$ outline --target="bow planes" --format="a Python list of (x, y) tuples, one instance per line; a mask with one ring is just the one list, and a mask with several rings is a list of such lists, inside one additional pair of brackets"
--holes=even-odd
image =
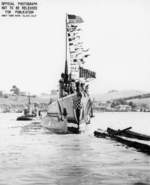
[(64, 71), (61, 75), (61, 79), (59, 80), (59, 84), (58, 97), (55, 101), (49, 104), (46, 117), (45, 116), (41, 124), (48, 129), (54, 132), (61, 133), (69, 133), (67, 132), (75, 133), (79, 133), (86, 130), (86, 125), (90, 123), (90, 120), (93, 115), (92, 106), (92, 102), (89, 93), (89, 83), (92, 79), (96, 78), (96, 73), (88, 69), (84, 68), (84, 64), (86, 63), (86, 59), (89, 55), (88, 53), (89, 49), (83, 49), (83, 42), (81, 42), (81, 30), (82, 32), (81, 26), (84, 21), (80, 16), (72, 15), (67, 13), (65, 22), (66, 26), (66, 30), (65, 35), (66, 35), (65, 52), (65, 67)]

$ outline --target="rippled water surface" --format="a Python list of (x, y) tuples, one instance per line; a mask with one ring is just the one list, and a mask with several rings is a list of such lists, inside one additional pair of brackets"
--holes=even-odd
[(4, 114), (0, 114), (0, 185), (94, 185), (103, 184), (107, 185), (112, 184), (128, 184), (139, 185), (150, 184), (150, 156), (136, 151), (135, 149), (129, 148), (110, 140), (95, 138), (93, 135), (93, 131), (97, 128), (105, 129), (109, 126), (115, 128), (123, 128), (131, 126), (136, 130), (150, 135), (150, 113), (97, 113), (85, 133), (77, 135), (69, 134), (60, 135), (51, 133), (42, 127), (39, 122), (25, 122), (15, 121), (17, 114), (6, 113)]

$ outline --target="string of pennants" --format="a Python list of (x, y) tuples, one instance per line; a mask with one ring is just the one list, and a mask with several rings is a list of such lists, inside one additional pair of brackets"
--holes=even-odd
[(80, 64), (84, 64), (85, 62), (85, 58), (86, 58), (91, 55), (87, 53), (89, 50), (90, 49), (84, 49), (83, 46), (83, 42), (80, 41), (81, 37), (80, 39), (80, 31), (82, 30), (79, 26), (79, 24), (84, 22), (82, 18), (79, 16), (68, 14), (67, 17), (68, 18), (67, 21), (67, 34), (69, 45), (70, 56), (71, 62)]

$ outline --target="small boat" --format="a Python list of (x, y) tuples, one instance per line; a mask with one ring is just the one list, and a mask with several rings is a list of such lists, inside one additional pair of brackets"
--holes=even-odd
[(31, 99), (30, 101), (31, 96), (29, 94), (28, 96), (28, 106), (25, 110), (24, 108), (24, 112), (23, 115), (22, 115), (16, 118), (18, 119), (15, 120), (20, 121), (30, 121), (37, 118), (37, 117), (41, 115), (39, 115), (40, 113), (41, 112), (36, 110), (38, 109), (34, 107), (34, 110), (32, 106), (31, 108)]
[(115, 130), (111, 128), (107, 128), (107, 132), (110, 134), (114, 135), (123, 136), (130, 138), (135, 138), (136, 139), (150, 141), (150, 136), (136, 132), (129, 130), (133, 127), (128, 127), (127, 129), (121, 130)]
[(129, 147), (135, 148), (136, 150), (150, 155), (150, 145), (143, 143), (132, 140), (128, 138), (125, 138), (121, 136), (115, 135), (115, 133), (109, 132), (109, 129), (106, 130), (108, 131), (103, 131), (99, 129), (95, 131), (94, 132), (94, 136), (100, 138), (104, 138), (108, 139), (106, 138), (113, 140)]

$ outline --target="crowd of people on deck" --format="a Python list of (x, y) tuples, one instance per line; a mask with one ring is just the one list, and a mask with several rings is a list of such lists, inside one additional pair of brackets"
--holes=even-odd
[(67, 75), (63, 73), (62, 72), (61, 78), (59, 82), (59, 97), (63, 97), (68, 95), (70, 94), (77, 93), (78, 96), (85, 96), (89, 95), (89, 91), (88, 93), (89, 88), (88, 84), (84, 84), (86, 83), (80, 81), (80, 80), (75, 81), (75, 80), (68, 77), (68, 75)]

